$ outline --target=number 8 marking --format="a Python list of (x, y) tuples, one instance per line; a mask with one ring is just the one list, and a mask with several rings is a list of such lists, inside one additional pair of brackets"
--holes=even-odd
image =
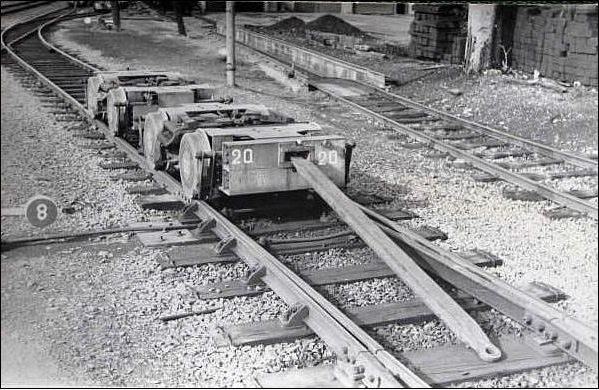
[(37, 205), (36, 209), (37, 213), (37, 218), (41, 221), (45, 220), (47, 217), (47, 205), (42, 203), (42, 204)]

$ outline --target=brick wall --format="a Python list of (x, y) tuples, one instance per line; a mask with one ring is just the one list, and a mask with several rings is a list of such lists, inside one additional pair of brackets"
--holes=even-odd
[(543, 76), (569, 82), (578, 81), (585, 85), (598, 86), (598, 80), (598, 22), (597, 5), (573, 5), (571, 6), (532, 7), (518, 7), (513, 37), (513, 49), (511, 53), (513, 68), (532, 73), (536, 68)]
[(413, 6), (414, 18), (409, 31), (411, 38), (409, 49), (410, 55), (415, 57), (436, 60), (453, 63), (461, 63), (463, 57), (465, 41), (465, 32), (464, 27), (467, 20), (465, 15), (466, 7), (462, 5), (446, 4), (416, 4)]

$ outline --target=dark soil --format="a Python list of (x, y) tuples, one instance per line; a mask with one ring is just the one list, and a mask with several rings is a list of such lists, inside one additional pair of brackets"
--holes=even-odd
[(363, 31), (356, 27), (339, 18), (329, 14), (320, 17), (306, 24), (306, 29), (311, 30), (330, 33), (346, 35), (357, 36), (367, 36)]

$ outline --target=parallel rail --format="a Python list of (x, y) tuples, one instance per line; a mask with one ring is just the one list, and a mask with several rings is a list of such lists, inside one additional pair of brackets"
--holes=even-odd
[[(295, 61), (289, 61), (289, 54), (296, 50), (302, 50), (308, 53), (313, 52), (290, 43), (266, 36), (262, 34), (252, 33), (252, 39), (244, 39), (245, 35), (238, 36), (240, 43), (249, 48), (269, 57), (285, 66), (291, 66), (292, 62), (296, 66), (296, 70), (300, 71), (314, 81), (311, 85), (334, 98), (349, 105), (358, 110), (385, 123), (394, 130), (428, 144), (436, 149), (450, 154), (468, 162), (474, 167), (491, 174), (501, 179), (537, 193), (547, 199), (586, 215), (595, 220), (599, 219), (599, 214), (597, 205), (572, 195), (535, 181), (524, 175), (505, 168), (497, 164), (460, 149), (444, 141), (400, 123), (383, 113), (379, 113), (337, 93), (327, 88), (319, 87), (317, 80), (323, 75), (308, 68), (303, 67)], [(485, 136), (510, 143), (526, 150), (547, 156), (581, 168), (588, 169), (592, 174), (597, 175), (598, 162), (597, 161), (514, 135), (477, 123), (463, 119), (389, 92), (382, 88), (374, 86), (360, 78), (351, 79), (360, 88), (373, 91), (380, 96), (392, 101), (459, 125), (464, 128)], [(347, 72), (351, 73), (350, 69), (356, 65), (350, 64)], [(216, 31), (223, 32), (222, 27)], [(264, 42), (257, 40), (262, 38)]]
[[(458, 148), (400, 123), (384, 115), (371, 110), (330, 91), (327, 91), (328, 94), (345, 103), (365, 113), (382, 121), (391, 126), (394, 130), (410, 136), (418, 140), (429, 144), (438, 150), (449, 153), (455, 157), (463, 159), (469, 162), (475, 167), (492, 174), (504, 180), (518, 185), (524, 188), (535, 192), (550, 200), (563, 205), (587, 215), (595, 220), (599, 219), (599, 211), (597, 206), (586, 201), (533, 180), (521, 174), (509, 170)], [(551, 154), (556, 157), (562, 155), (562, 153), (555, 152)], [(582, 163), (587, 164), (583, 159), (579, 159)], [(598, 163), (594, 162), (596, 168)]]
[[(290, 306), (302, 305), (309, 309), (305, 321), (339, 356), (346, 357), (350, 364), (360, 363), (384, 385), (395, 386), (426, 387), (426, 383), (391, 355), (364, 331), (317, 293), (305, 282), (205, 202), (194, 202), (195, 213), (213, 233), (222, 239), (234, 237), (236, 241), (234, 252), (254, 270), (262, 269), (262, 279)], [(369, 210), (364, 210), (407, 252), (413, 255), (419, 263), (451, 283), (546, 338), (567, 353), (597, 370), (597, 330), (570, 318), (560, 311), (489, 274), (473, 266), (459, 257), (432, 244)], [(124, 140), (114, 137), (102, 122), (93, 122), (82, 103), (55, 83), (16, 54), (10, 42), (5, 44), (5, 30), (1, 38), (7, 53), (61, 97), (90, 122), (95, 124), (103, 133), (141, 167), (153, 175), (154, 180), (165, 185), (172, 194), (181, 194), (181, 184), (165, 172), (153, 170), (133, 147)], [(38, 27), (38, 36), (43, 44), (57, 50), (41, 37), (41, 30), (61, 18), (56, 18)], [(61, 52), (70, 61), (75, 58)], [(83, 63), (77, 60), (77, 67), (82, 68)], [(94, 67), (84, 66), (89, 71), (93, 71)]]
[[(365, 374), (380, 386), (387, 387), (414, 387), (425, 388), (430, 386), (389, 353), (377, 342), (363, 330), (352, 322), (348, 317), (319, 294), (308, 284), (283, 265), (272, 255), (206, 203), (195, 201), (195, 213), (204, 221), (213, 221), (214, 226), (210, 229), (221, 239), (235, 237), (237, 244), (233, 251), (251, 267), (264, 266), (265, 274), (262, 278), (290, 306), (302, 305), (308, 308), (309, 314), (304, 320), (335, 352), (339, 356), (345, 359), (352, 366), (359, 364), (366, 370)], [(144, 158), (127, 142), (114, 136), (102, 122), (94, 122), (103, 132), (109, 140), (114, 142), (127, 153), (129, 157), (144, 169), (154, 174), (154, 180), (163, 184), (174, 194), (182, 194), (181, 184), (165, 173), (150, 168)], [(21, 65), (33, 73), (46, 85), (64, 99), (83, 116), (93, 121), (82, 102), (70, 95), (17, 55), (7, 43), (8, 53)], [(56, 18), (39, 27), (39, 33), (46, 26), (56, 22), (61, 18)]]
[(5, 15), (13, 13), (22, 11), (28, 9), (38, 7), (45, 4), (52, 3), (52, 1), (12, 1), (7, 4), (3, 1), (0, 10), (0, 15)]
[(420, 109), (445, 119), (459, 123), (466, 128), (473, 131), (479, 132), (487, 136), (493, 137), (502, 140), (508, 140), (513, 144), (532, 151), (555, 158), (563, 160), (565, 162), (584, 168), (598, 169), (598, 165), (597, 161), (562, 150), (502, 131), (490, 127), (479, 123), (473, 122), (425, 105), (387, 91), (378, 89), (379, 92), (388, 96), (401, 103), (411, 107)]

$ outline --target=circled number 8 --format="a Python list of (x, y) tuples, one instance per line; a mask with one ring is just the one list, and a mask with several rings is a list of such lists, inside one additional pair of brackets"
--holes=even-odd
[(327, 163), (332, 164), (336, 164), (338, 161), (338, 157), (337, 152), (336, 150), (332, 150), (326, 151), (322, 150), (318, 152), (318, 165), (326, 165)]
[(47, 211), (48, 211), (47, 205), (42, 203), (36, 206), (37, 216), (37, 218), (41, 221), (45, 220), (46, 219), (48, 215)]
[(230, 152), (233, 158), (231, 162), (233, 165), (237, 165), (242, 163), (247, 164), (253, 163), (253, 150), (251, 149), (243, 149), (243, 151), (239, 149), (234, 149)]

